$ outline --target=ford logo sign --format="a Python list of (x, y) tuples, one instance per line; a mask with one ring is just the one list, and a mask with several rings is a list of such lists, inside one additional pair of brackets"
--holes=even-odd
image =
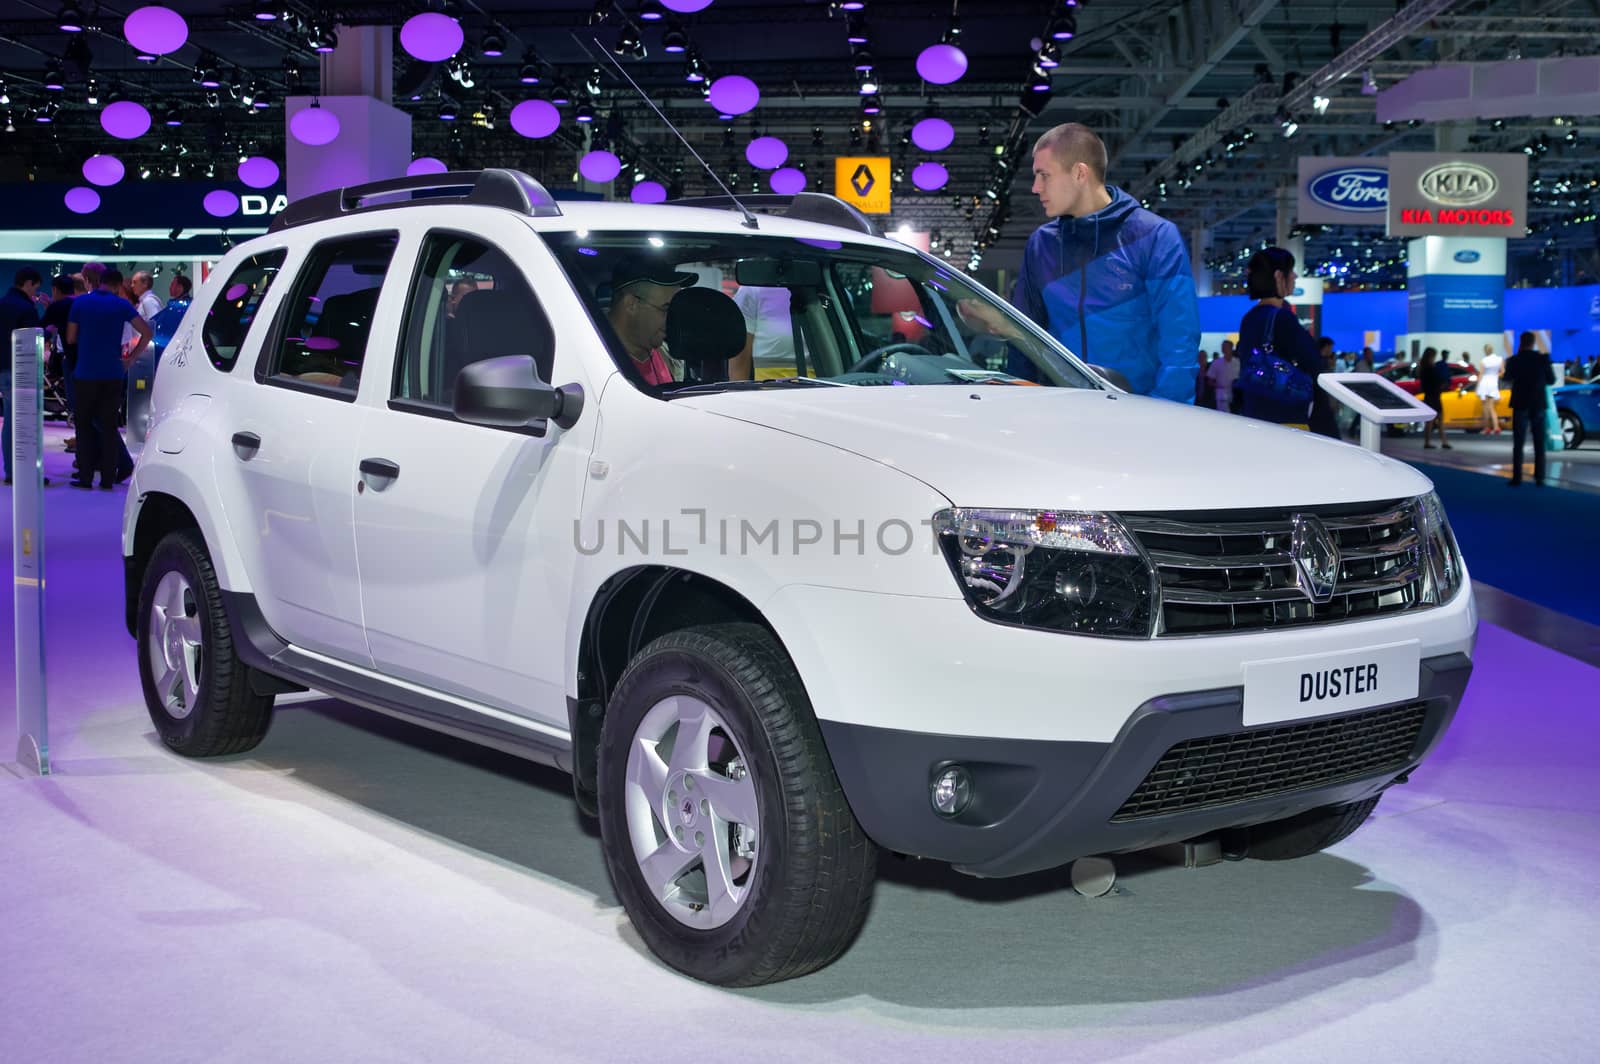
[(1432, 167), (1422, 173), (1418, 180), (1418, 187), (1422, 194), (1434, 202), (1450, 206), (1466, 207), (1484, 203), (1493, 197), (1498, 190), (1499, 182), (1495, 174), (1483, 166), (1467, 162), (1453, 161)]
[(1475, 263), (1479, 261), (1481, 257), (1479, 251), (1468, 249), (1456, 251), (1453, 257), (1455, 262), (1466, 264)]
[(1291, 294), (1296, 297), (1302, 296), (1305, 294), (1305, 290), (1303, 286), (1297, 286)]
[(1313, 201), (1325, 207), (1351, 212), (1374, 213), (1386, 211), (1388, 204), (1388, 173), (1385, 169), (1369, 167), (1345, 167), (1325, 172), (1312, 179), (1308, 184), (1307, 193)]

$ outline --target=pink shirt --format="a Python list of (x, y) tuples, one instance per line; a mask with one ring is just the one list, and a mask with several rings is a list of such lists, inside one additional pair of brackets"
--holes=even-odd
[(635, 361), (635, 365), (639, 370), (646, 383), (653, 385), (675, 383), (670, 366), (659, 348), (652, 348), (649, 359), (643, 362)]

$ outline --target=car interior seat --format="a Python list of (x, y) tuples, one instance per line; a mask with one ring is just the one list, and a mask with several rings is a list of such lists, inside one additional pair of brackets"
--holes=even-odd
[(538, 378), (550, 383), (553, 370), (554, 342), (548, 323), (540, 316), (529, 312), (526, 301), (508, 287), (470, 291), (460, 300), (454, 319), (449, 323), (450, 340), (446, 345), (442, 368), (441, 397), (446, 404), (452, 403), (456, 376), (467, 365), (487, 358), (510, 355), (530, 355), (534, 357)]
[(746, 342), (746, 327), (744, 317), (735, 301), (719, 290), (705, 287), (691, 287), (678, 293), (671, 302), (666, 319), (666, 343), (671, 356), (685, 364), (685, 380), (711, 382), (728, 380), (728, 360), (739, 354)]

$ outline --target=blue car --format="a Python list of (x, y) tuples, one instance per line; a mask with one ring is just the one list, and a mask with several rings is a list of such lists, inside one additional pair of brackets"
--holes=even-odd
[(1600, 380), (1583, 383), (1574, 383), (1555, 388), (1553, 392), (1566, 449), (1575, 449), (1593, 434), (1600, 433)]

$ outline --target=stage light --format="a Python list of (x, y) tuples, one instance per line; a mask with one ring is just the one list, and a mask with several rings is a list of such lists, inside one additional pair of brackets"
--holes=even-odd
[(505, 41), (501, 34), (492, 30), (483, 36), (480, 48), (481, 54), (487, 57), (501, 57), (505, 51)]

